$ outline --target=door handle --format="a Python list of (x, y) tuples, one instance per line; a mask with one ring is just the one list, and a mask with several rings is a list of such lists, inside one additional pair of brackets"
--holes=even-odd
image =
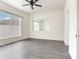
[(76, 34), (76, 38), (79, 38), (79, 34)]

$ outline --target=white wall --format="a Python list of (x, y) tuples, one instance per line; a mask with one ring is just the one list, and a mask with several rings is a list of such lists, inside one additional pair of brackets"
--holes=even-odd
[[(56, 11), (44, 12), (38, 13), (31, 15), (31, 19), (30, 24), (31, 27), (30, 30), (31, 28), (30, 33), (30, 37), (33, 38), (47, 39), (56, 40), (62, 40), (63, 42), (64, 38), (64, 10), (54, 10)], [(32, 20), (39, 20), (40, 19), (48, 19), (48, 22), (50, 26), (50, 30), (48, 31), (33, 31), (32, 28)]]
[[(22, 20), (22, 24), (21, 28), (22, 26), (21, 32), (22, 30), (22, 34), (21, 39), (24, 38), (28, 38), (29, 36), (29, 14), (26, 13), (19, 10), (8, 5), (3, 3), (3, 2), (0, 1), (0, 10), (3, 10), (17, 15), (24, 17)], [(13, 40), (9, 39), (10, 40), (6, 39), (5, 40), (1, 40), (0, 43), (8, 42), (12, 41), (10, 42), (15, 41), (17, 41), (17, 39), (13, 39), (15, 40), (11, 39)], [(20, 39), (21, 38), (18, 39), (19, 41)]]

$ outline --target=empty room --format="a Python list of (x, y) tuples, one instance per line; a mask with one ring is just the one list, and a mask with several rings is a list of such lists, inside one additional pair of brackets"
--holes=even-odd
[(78, 45), (79, 41), (79, 31), (78, 24), (79, 26), (78, 16), (79, 10), (78, 12), (79, 7), (79, 5), (78, 7), (79, 1), (77, 0), (0, 0), (0, 59), (79, 59), (79, 49)]

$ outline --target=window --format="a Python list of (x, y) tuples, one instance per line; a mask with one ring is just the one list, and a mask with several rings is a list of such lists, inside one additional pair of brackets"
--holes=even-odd
[(0, 11), (0, 36), (1, 40), (3, 38), (8, 38), (12, 37), (21, 36), (21, 17), (15, 15), (4, 11)]
[(50, 29), (49, 25), (49, 21), (47, 19), (45, 20), (33, 20), (32, 22), (33, 24), (32, 29), (33, 27), (33, 31), (49, 31)]
[(33, 27), (34, 31), (39, 31), (40, 29), (40, 23), (35, 21), (33, 23)]

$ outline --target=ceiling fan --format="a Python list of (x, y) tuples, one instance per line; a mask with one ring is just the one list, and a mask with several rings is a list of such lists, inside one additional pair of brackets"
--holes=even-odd
[(30, 4), (24, 4), (21, 6), (26, 6), (30, 5), (33, 10), (34, 8), (34, 6), (43, 7), (40, 5), (35, 3), (39, 1), (40, 0), (24, 0), (26, 1)]

